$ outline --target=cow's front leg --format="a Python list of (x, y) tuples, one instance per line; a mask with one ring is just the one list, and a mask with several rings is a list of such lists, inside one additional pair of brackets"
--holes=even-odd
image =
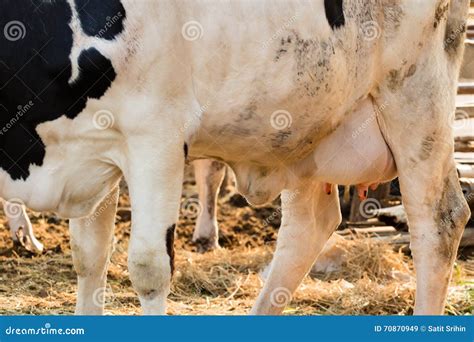
[(104, 306), (104, 300), (107, 292), (106, 287), (106, 281), (108, 265), (113, 247), (115, 217), (119, 192), (118, 188), (113, 191), (101, 202), (92, 215), (86, 218), (76, 219), (70, 219), (71, 246), (74, 265), (78, 280), (78, 290), (76, 308), (76, 315), (98, 315), (103, 314)]
[(214, 160), (205, 159), (194, 161), (196, 184), (198, 189), (199, 199), (202, 209), (198, 216), (193, 236), (193, 240), (198, 246), (199, 252), (205, 252), (219, 247), (218, 239), (217, 206), (218, 193), (225, 175), (225, 164)]
[(183, 141), (175, 141), (171, 138), (161, 139), (165, 134), (161, 135), (157, 132), (158, 141), (137, 138), (129, 141), (128, 165), (125, 174), (129, 188), (132, 210), (132, 227), (129, 248), (128, 263), (132, 284), (140, 299), (143, 313), (149, 315), (164, 315), (166, 308), (166, 300), (170, 290), (170, 282), (174, 267), (174, 251), (173, 246), (175, 225), (178, 219), (182, 186), (184, 164)]
[(304, 277), (309, 271), (328, 239), (341, 222), (341, 218), (337, 188), (333, 187), (332, 191), (327, 192), (324, 183), (312, 183), (303, 185), (291, 191), (285, 190), (282, 194), (282, 222), (278, 236), (277, 246), (268, 277), (255, 305), (250, 314), (267, 315), (280, 314), (290, 301), (292, 296)]

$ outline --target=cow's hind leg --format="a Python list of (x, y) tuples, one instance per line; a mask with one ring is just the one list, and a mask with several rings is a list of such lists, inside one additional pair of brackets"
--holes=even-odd
[[(417, 275), (417, 284), (415, 314), (434, 315), (443, 313), (449, 283), (461, 236), (470, 214), (469, 208), (461, 190), (453, 158), (454, 144), (452, 129), (452, 123), (454, 115), (457, 73), (459, 60), (453, 57), (453, 46), (445, 47), (443, 43), (444, 31), (441, 31), (437, 41), (433, 40), (432, 46), (436, 51), (423, 51), (427, 55), (410, 67), (414, 72), (408, 74), (395, 83), (391, 76), (384, 84), (380, 84), (380, 92), (377, 101), (384, 108), (380, 112), (382, 130), (394, 156), (398, 170), (403, 201), (408, 217), (411, 239), (411, 247)], [(457, 7), (462, 2), (452, 2)]]
[(432, 315), (443, 314), (447, 290), (460, 239), (470, 214), (468, 206), (465, 200), (459, 183), (452, 152), (453, 137), (445, 128), (438, 127), (436, 136), (432, 136), (433, 132), (432, 127), (425, 126), (425, 131), (410, 134), (411, 139), (397, 139), (397, 143), (391, 142), (399, 172), (400, 182), (403, 202), (407, 212), (410, 230), (411, 242), (411, 248), (414, 259), (417, 276), (417, 285), (415, 314)]
[(166, 308), (166, 300), (170, 290), (170, 282), (174, 267), (174, 251), (173, 246), (175, 225), (178, 219), (182, 187), (184, 163), (185, 157), (183, 153), (183, 140), (174, 139), (165, 131), (156, 131), (156, 138), (142, 137), (131, 138), (128, 143), (129, 147), (128, 163), (125, 171), (125, 175), (129, 188), (133, 215), (128, 260), (131, 282), (139, 297), (143, 313), (149, 315), (164, 315)]
[[(453, 156), (453, 138), (446, 120), (441, 120), (441, 113), (436, 113), (436, 121), (422, 119), (412, 126), (412, 133), (408, 135), (402, 133), (406, 128), (399, 127), (400, 131), (398, 138), (396, 125), (389, 125), (390, 144), (395, 158), (398, 170), (403, 202), (407, 212), (411, 239), (411, 247), (417, 275), (417, 285), (415, 314), (432, 315), (443, 313), (452, 267), (456, 257), (459, 244), (465, 225), (470, 215), (469, 208), (464, 198), (459, 182)], [(416, 117), (421, 113), (409, 112)]]
[(104, 301), (108, 291), (106, 287), (106, 278), (108, 265), (113, 246), (115, 216), (118, 197), (118, 187), (106, 197), (90, 217), (70, 220), (71, 247), (74, 265), (78, 279), (78, 290), (76, 308), (76, 315), (98, 315), (103, 313), (104, 305)]
[(216, 216), (217, 208), (217, 199), (219, 190), (225, 175), (225, 165), (217, 161), (206, 159), (204, 160), (198, 160), (194, 162), (196, 183), (198, 188), (199, 199), (202, 209), (198, 216), (193, 236), (193, 240), (198, 246), (199, 252), (205, 252), (219, 247), (218, 240), (218, 225)]
[(282, 194), (282, 222), (279, 232), (277, 246), (268, 277), (256, 303), (252, 310), (251, 314), (266, 315), (280, 314), (289, 302), (293, 293), (299, 285), (304, 277), (310, 270), (314, 262), (328, 239), (341, 222), (338, 192), (334, 185), (331, 194), (324, 192), (324, 183), (312, 183), (303, 185), (291, 191), (285, 190)]

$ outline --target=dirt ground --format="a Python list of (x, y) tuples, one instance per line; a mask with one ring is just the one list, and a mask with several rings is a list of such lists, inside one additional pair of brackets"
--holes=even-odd
[[(271, 259), (280, 220), (278, 204), (256, 209), (250, 208), (242, 198), (234, 193), (232, 187), (228, 186), (220, 198), (218, 218), (221, 230), (220, 243), (223, 248), (217, 251), (199, 255), (191, 240), (196, 215), (187, 208), (182, 210), (177, 230), (176, 249), (176, 269), (167, 313), (175, 315), (231, 315), (246, 314), (251, 307), (262, 285), (260, 273)], [(400, 251), (395, 251), (389, 246), (377, 244), (368, 239), (357, 238), (344, 246), (347, 256), (343, 269), (335, 273), (306, 277), (284, 314), (301, 315), (353, 314), (360, 315), (410, 314), (412, 310), (415, 284), (412, 260)], [(74, 313), (76, 278), (72, 264), (67, 222), (51, 214), (29, 212), (37, 235), (45, 247), (45, 252), (38, 257), (13, 246), (3, 215), (0, 221), (0, 314), (6, 315), (21, 314), (70, 314)], [(140, 314), (139, 303), (129, 280), (127, 266), (127, 252), (130, 230), (130, 216), (128, 196), (121, 195), (116, 225), (116, 244), (108, 275), (108, 287), (106, 293), (106, 312), (113, 315)], [(474, 258), (457, 261), (448, 300), (447, 310), (449, 314), (459, 315), (472, 314), (474, 310)], [(183, 209), (190, 199), (197, 199), (195, 184), (189, 167), (183, 193)]]

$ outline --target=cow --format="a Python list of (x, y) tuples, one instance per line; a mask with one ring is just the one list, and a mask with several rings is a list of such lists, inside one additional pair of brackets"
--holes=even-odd
[(365, 186), (398, 176), (410, 226), (411, 244), (417, 276), (415, 314), (442, 314), (459, 240), (470, 213), (460, 187), (453, 158), (452, 124), (454, 117), (456, 86), (462, 57), (469, 0), (374, 0), (362, 1), (334, 0), (191, 1), (87, 0), (28, 1), (4, 0), (0, 5), (3, 35), (0, 39), (0, 148), (0, 197), (18, 198), (35, 211), (54, 211), (70, 220), (71, 246), (78, 283), (76, 314), (102, 314), (104, 305), (94, 300), (94, 293), (104, 287), (112, 242), (118, 185), (122, 174), (128, 184), (132, 210), (132, 224), (128, 255), (130, 277), (144, 314), (165, 314), (174, 262), (174, 232), (179, 209), (185, 159), (210, 158), (226, 162), (236, 175), (238, 189), (252, 204), (261, 205), (282, 194), (282, 219), (274, 259), (263, 288), (252, 310), (251, 314), (280, 314), (341, 219), (337, 191), (326, 192), (328, 184), (353, 184)]

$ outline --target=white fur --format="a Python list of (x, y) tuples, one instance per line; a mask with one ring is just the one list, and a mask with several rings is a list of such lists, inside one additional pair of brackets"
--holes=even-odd
[[(66, 217), (79, 218), (93, 214), (104, 197), (115, 188), (123, 173), (130, 188), (133, 216), (129, 256), (130, 275), (146, 314), (163, 314), (170, 281), (170, 268), (165, 241), (167, 229), (176, 222), (181, 193), (184, 143), (188, 144), (191, 158), (214, 158), (225, 161), (235, 171), (239, 190), (252, 202), (258, 204), (271, 200), (281, 192), (289, 200), (291, 192), (300, 194), (283, 206), (283, 223), (274, 262), (266, 284), (252, 312), (260, 314), (279, 313), (284, 308), (271, 299), (278, 288), (292, 294), (339, 222), (336, 190), (327, 198), (321, 182), (349, 183), (362, 181), (370, 183), (394, 176), (387, 150), (393, 153), (409, 218), (418, 277), (418, 288), (415, 312), (419, 314), (438, 314), (442, 312), (455, 251), (468, 212), (452, 168), (453, 141), (449, 123), (453, 116), (456, 83), (462, 51), (451, 57), (444, 50), (446, 20), (457, 23), (464, 19), (468, 0), (452, 0), (448, 19), (442, 18), (436, 30), (433, 26), (438, 1), (400, 0), (401, 13), (398, 24), (385, 19), (384, 11), (392, 2), (381, 7), (379, 1), (345, 1), (346, 25), (333, 32), (327, 21), (322, 0), (198, 1), (175, 0), (151, 1), (123, 1), (127, 14), (124, 33), (111, 43), (96, 39), (83, 39), (78, 31), (71, 59), (77, 58), (77, 50), (93, 46), (110, 58), (117, 72), (116, 79), (101, 100), (89, 100), (84, 111), (73, 120), (62, 118), (40, 125), (37, 130), (47, 149), (43, 166), (30, 166), (30, 177), (24, 181), (13, 181), (5, 171), (0, 171), (0, 195), (5, 198), (18, 197), (35, 210), (55, 210)], [(361, 166), (371, 166), (375, 160), (382, 166), (372, 179), (361, 169), (353, 173), (341, 172), (345, 160), (335, 160), (333, 176), (316, 168), (326, 162), (327, 151), (317, 151), (326, 139), (339, 142), (337, 127), (352, 123), (354, 111), (368, 101), (379, 108), (388, 103), (377, 117), (382, 136), (373, 124), (366, 132), (375, 145), (369, 148), (358, 142)], [(87, 296), (103, 279), (85, 277), (79, 283), (78, 313), (90, 313)], [(101, 110), (111, 111), (115, 123), (107, 130), (97, 130), (93, 123), (94, 114)], [(183, 38), (183, 25), (192, 21), (199, 22), (203, 34), (194, 42)], [(378, 25), (379, 36), (371, 40), (365, 40), (360, 27), (369, 19)], [(291, 126), (277, 130), (271, 116), (279, 111), (291, 114)], [(342, 150), (334, 149), (334, 143), (329, 144), (330, 155), (353, 157), (354, 149), (341, 143)], [(454, 233), (450, 235), (447, 224), (452, 221)], [(450, 219), (444, 224), (441, 214), (448, 214)], [(416, 72), (407, 77), (411, 66), (416, 66)]]

